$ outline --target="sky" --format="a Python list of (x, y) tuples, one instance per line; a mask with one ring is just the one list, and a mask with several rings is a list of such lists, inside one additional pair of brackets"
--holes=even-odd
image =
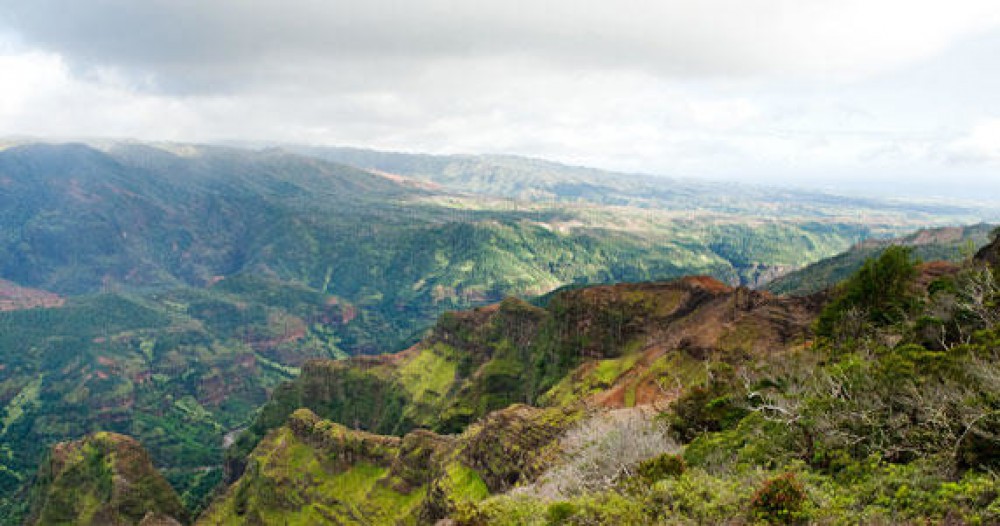
[(188, 142), (254, 141), (353, 146), (414, 152), (518, 154), (627, 172), (790, 185), (884, 195), (1000, 199), (1000, 2), (989, 0), (500, 0), (212, 0), (0, 0), (0, 135), (48, 138), (101, 137)]

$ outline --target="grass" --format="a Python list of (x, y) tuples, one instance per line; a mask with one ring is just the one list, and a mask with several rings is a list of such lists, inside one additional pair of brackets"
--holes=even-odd
[(437, 344), (429, 348), (422, 349), (417, 356), (407, 362), (398, 370), (399, 380), (402, 386), (414, 401), (420, 404), (426, 404), (434, 402), (447, 393), (455, 381), (457, 368), (456, 351), (445, 344)]
[[(263, 442), (254, 454), (258, 467), (255, 473), (245, 476), (225, 498), (214, 506), (202, 520), (204, 524), (243, 524), (252, 516), (258, 516), (269, 524), (306, 525), (329, 522), (331, 516), (341, 523), (396, 524), (397, 520), (411, 514), (426, 492), (420, 486), (407, 493), (398, 492), (384, 482), (390, 474), (388, 468), (365, 462), (357, 462), (346, 468), (311, 446), (300, 441), (286, 428), (282, 428)], [(239, 503), (242, 494), (246, 496), (243, 505)], [(245, 510), (242, 514), (236, 511), (240, 506)]]
[(0, 436), (4, 435), (9, 427), (20, 419), (24, 415), (26, 407), (37, 403), (38, 402), (44, 375), (31, 381), (21, 389), (15, 397), (8, 402), (3, 420), (3, 427)]
[[(610, 387), (624, 374), (634, 367), (642, 355), (634, 350), (627, 350), (625, 355), (619, 358), (605, 359), (586, 364), (575, 371), (567, 375), (548, 391), (540, 397), (540, 404), (551, 406), (569, 406), (592, 394), (599, 392)], [(576, 377), (583, 371), (587, 372), (581, 377)]]
[(465, 466), (459, 462), (451, 462), (446, 469), (448, 490), (453, 499), (459, 502), (472, 502), (481, 500), (489, 496), (489, 491), (485, 483), (477, 472)]

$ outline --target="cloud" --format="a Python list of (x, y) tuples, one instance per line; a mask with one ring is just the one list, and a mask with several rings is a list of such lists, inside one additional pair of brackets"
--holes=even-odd
[[(224, 93), (244, 91), (257, 85), (318, 78), (335, 89), (352, 89), (352, 80), (409, 78), (429, 63), (503, 57), (511, 61), (526, 57), (555, 67), (579, 69), (630, 69), (673, 77), (791, 73), (858, 75), (904, 64), (936, 53), (959, 37), (997, 25), (1000, 15), (991, 0), (926, 1), (884, 0), (703, 0), (696, 2), (652, 0), (550, 0), (546, 1), (390, 0), (340, 1), (318, 0), (265, 1), (261, 0), (77, 0), (2, 0), (3, 22), (28, 45), (60, 54), (74, 70), (85, 74), (97, 68), (113, 68), (136, 80), (136, 87), (174, 93)], [(342, 73), (335, 80), (321, 73), (333, 68)]]
[(183, 141), (246, 140), (337, 144), (440, 153), (516, 153), (628, 171), (802, 184), (921, 176), (930, 182), (942, 170), (952, 179), (980, 173), (955, 159), (982, 156), (992, 138), (969, 133), (979, 121), (1000, 115), (1000, 73), (993, 66), (1000, 49), (1000, 10), (993, 1), (855, 0), (660, 0), (578, 1), (310, 0), (30, 0), (0, 0), (0, 134), (131, 137)]
[(994, 118), (979, 122), (966, 134), (948, 144), (946, 151), (949, 161), (956, 163), (989, 163), (1000, 164), (1000, 118)]

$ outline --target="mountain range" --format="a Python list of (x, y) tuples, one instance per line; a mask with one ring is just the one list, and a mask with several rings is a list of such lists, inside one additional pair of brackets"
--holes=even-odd
[[(695, 274), (713, 277), (670, 285), (664, 297), (725, 297), (721, 302), (757, 301), (758, 293), (730, 287), (763, 285), (774, 278), (847, 249), (922, 227), (979, 221), (990, 212), (968, 207), (846, 198), (817, 193), (615, 174), (522, 158), (481, 156), (429, 156), (340, 149), (293, 147), (260, 149), (107, 141), (61, 144), (15, 141), (0, 150), (0, 513), (14, 522), (27, 513), (39, 465), (53, 444), (99, 431), (136, 438), (192, 515), (205, 506), (228, 465), (230, 481), (242, 471), (251, 449), (304, 405), (320, 417), (391, 436), (422, 426), (443, 434), (456, 433), (512, 403), (539, 403), (544, 395), (567, 401), (608, 389), (600, 377), (634, 368), (624, 363), (599, 367), (598, 379), (562, 382), (585, 357), (609, 359), (652, 324), (673, 322), (671, 306), (644, 288), (580, 288), (586, 285), (659, 281)], [(580, 356), (566, 353), (573, 345), (548, 334), (580, 307), (603, 313)], [(782, 338), (801, 335), (814, 304), (793, 302), (761, 316), (791, 317)], [(449, 324), (479, 334), (485, 347), (449, 349)], [(609, 396), (629, 400), (651, 396), (638, 377)], [(515, 324), (523, 333), (503, 336), (517, 345), (496, 350), (496, 335), (483, 328)], [(732, 345), (705, 335), (691, 335), (691, 353)], [(126, 443), (115, 438), (69, 448), (88, 451)], [(341, 394), (312, 391), (316, 378), (332, 380)], [(984, 225), (958, 235), (981, 245), (988, 229)], [(961, 257), (964, 241), (939, 249), (953, 260)], [(638, 305), (620, 304), (619, 294), (634, 298)], [(855, 256), (845, 268), (856, 269), (864, 260)], [(442, 314), (477, 307), (473, 314)]]
[[(841, 284), (818, 295), (791, 297), (731, 287), (707, 276), (663, 282), (598, 286), (556, 292), (540, 307), (512, 298), (495, 305), (444, 315), (420, 343), (398, 354), (309, 361), (301, 376), (279, 388), (229, 454), (227, 486), (196, 519), (195, 524), (491, 524), (992, 523), (998, 516), (997, 361), (1000, 239), (995, 239), (960, 264), (915, 261), (909, 248), (897, 244), (865, 262)], [(85, 525), (113, 516), (133, 525), (186, 519), (173, 494), (152, 498), (163, 484), (142, 452), (126, 437), (100, 434), (56, 446), (36, 487), (32, 518), (45, 525), (55, 516)], [(150, 482), (119, 491), (119, 473), (130, 469)], [(987, 301), (977, 304), (964, 301), (972, 295)]]

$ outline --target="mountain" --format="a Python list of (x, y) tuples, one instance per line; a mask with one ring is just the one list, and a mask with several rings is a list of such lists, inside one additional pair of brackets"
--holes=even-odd
[[(260, 417), (277, 422), (248, 454), (244, 471), (198, 520), (197, 524), (266, 524), (284, 521), (323, 524), (492, 524), (729, 523), (938, 522), (971, 523), (996, 521), (998, 452), (995, 351), (1000, 331), (1000, 315), (954, 299), (988, 290), (993, 302), (1000, 294), (1000, 285), (986, 267), (1000, 244), (997, 240), (962, 265), (916, 264), (900, 245), (866, 261), (865, 269), (850, 276), (834, 294), (795, 299), (730, 287), (701, 277), (663, 283), (586, 288), (555, 294), (544, 309), (511, 300), (491, 308), (446, 315), (426, 341), (398, 355), (310, 365), (315, 369), (277, 392)], [(454, 407), (473, 407), (468, 421), (455, 426), (445, 415)], [(839, 318), (844, 325), (812, 331), (816, 319)], [(446, 365), (450, 356), (472, 361), (467, 371)], [(510, 397), (494, 409), (476, 402), (506, 394)], [(497, 359), (506, 362), (508, 381), (496, 381)], [(559, 364), (551, 382), (541, 381), (552, 364)], [(871, 296), (852, 292), (871, 288), (881, 291)], [(879, 314), (888, 305), (894, 317)]]
[(175, 491), (153, 466), (149, 456), (139, 443), (126, 436), (101, 432), (75, 441), (57, 444), (52, 449), (38, 476), (37, 495), (37, 507), (28, 523), (39, 525), (72, 524), (81, 525), (180, 525), (188, 515)]
[(811, 294), (832, 286), (842, 281), (859, 269), (867, 259), (877, 256), (891, 246), (904, 246), (913, 248), (913, 254), (926, 261), (945, 261), (958, 262), (972, 255), (974, 247), (982, 246), (988, 241), (996, 226), (980, 224), (966, 227), (949, 227), (933, 229), (924, 229), (903, 237), (890, 239), (868, 240), (852, 247), (846, 252), (817, 262), (779, 277), (764, 285), (764, 289), (780, 294)]
[[(490, 307), (444, 315), (424, 342), (398, 354), (307, 363), (301, 376), (277, 390), (254, 424), (230, 452), (230, 476), (240, 478), (200, 520), (199, 524), (270, 523), (278, 521), (386, 523), (416, 518), (423, 522), (444, 518), (470, 499), (479, 499), (536, 479), (557, 456), (560, 435), (594, 416), (592, 412), (665, 406), (679, 394), (672, 387), (702, 381), (705, 361), (747, 362), (752, 357), (793, 352), (812, 340), (809, 324), (818, 312), (819, 300), (779, 298), (745, 289), (734, 289), (710, 278), (686, 278), (678, 281), (583, 288), (556, 293), (542, 309), (512, 298)], [(238, 459), (253, 448), (244, 467)], [(345, 459), (330, 464), (323, 459)]]
[(498, 304), (466, 312), (445, 313), (425, 340), (402, 353), (344, 360), (314, 360), (305, 365), (300, 376), (277, 389), (254, 423), (229, 454), (237, 457), (270, 429), (281, 425), (296, 408), (306, 407), (322, 417), (376, 433), (401, 434), (418, 427), (445, 433), (457, 432), (488, 413), (516, 403), (564, 406), (579, 403), (615, 408), (663, 402), (670, 394), (658, 388), (688, 374), (698, 375), (697, 364), (714, 354), (734, 360), (803, 345), (811, 338), (809, 324), (818, 312), (819, 301), (807, 298), (780, 298), (742, 288), (734, 289), (711, 278), (687, 278), (669, 282), (589, 287), (556, 293), (543, 309), (512, 298)]
[(336, 213), (338, 223), (354, 218), (346, 227), (357, 227), (364, 211), (375, 214), (412, 191), (389, 179), (347, 167), (276, 152), (240, 152), (201, 147), (172, 152), (140, 145), (115, 145), (105, 152), (83, 145), (28, 144), (0, 151), (0, 201), (5, 237), (0, 245), (3, 277), (16, 283), (64, 294), (93, 293), (110, 284), (133, 288), (207, 284), (218, 276), (231, 275), (256, 262), (249, 260), (257, 239), (276, 228), (292, 228), (292, 215), (300, 220)]
[(381, 151), (359, 148), (282, 145), (287, 150), (387, 174), (396, 174), (456, 191), (482, 196), (496, 196), (536, 202), (579, 202), (684, 211), (709, 211), (719, 213), (734, 213), (752, 217), (846, 217), (862, 215), (877, 222), (875, 218), (904, 213), (912, 217), (957, 216), (975, 217), (996, 212), (969, 206), (938, 203), (894, 201), (845, 196), (799, 189), (654, 176), (643, 174), (616, 172), (510, 155), (435, 155)]
[[(503, 524), (820, 523), (996, 523), (1000, 458), (997, 346), (1000, 341), (1000, 317), (995, 310), (1000, 284), (992, 270), (1000, 239), (960, 264), (915, 262), (911, 248), (897, 245), (872, 258), (831, 292), (809, 297), (781, 297), (696, 276), (668, 282), (587, 287), (554, 293), (542, 308), (512, 298), (492, 307), (446, 314), (424, 341), (396, 355), (310, 362), (304, 374), (277, 390), (231, 458), (232, 481), (195, 520), (195, 524)], [(84, 494), (102, 477), (91, 469), (78, 480)]]
[[(51, 445), (98, 431), (110, 431), (138, 438), (189, 509), (198, 511), (222, 476), (226, 445), (250, 424), (260, 431), (282, 424), (254, 425), (254, 411), (289, 379), (313, 374), (314, 360), (397, 351), (418, 343), (441, 313), (491, 304), (511, 295), (528, 298), (570, 286), (669, 279), (703, 273), (728, 284), (753, 284), (843, 250), (859, 239), (896, 234), (922, 224), (956, 221), (965, 210), (894, 208), (854, 215), (811, 205), (793, 213), (792, 200), (770, 200), (767, 193), (688, 187), (676, 207), (608, 205), (593, 200), (525, 201), (466, 194), (399, 174), (374, 172), (280, 149), (252, 150), (209, 146), (92, 141), (86, 144), (18, 143), (0, 149), (0, 518), (16, 523), (39, 461)], [(515, 399), (533, 400), (562, 368), (535, 375), (531, 389), (497, 395), (491, 384), (474, 383), (448, 408), (433, 400), (438, 384), (392, 383), (386, 394), (403, 389), (400, 400), (423, 399), (427, 407), (387, 419), (380, 432), (400, 432), (412, 423), (454, 430)], [(511, 360), (491, 361), (484, 378), (490, 382), (510, 383)], [(785, 209), (783, 217), (769, 220), (748, 210)], [(449, 421), (436, 422), (427, 415), (447, 408)], [(546, 179), (573, 178), (542, 167)], [(722, 203), (700, 211), (682, 203)]]

